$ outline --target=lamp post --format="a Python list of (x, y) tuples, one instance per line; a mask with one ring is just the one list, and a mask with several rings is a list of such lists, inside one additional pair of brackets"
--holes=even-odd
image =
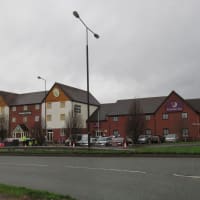
[(90, 112), (90, 108), (89, 104), (90, 106), (89, 93), (89, 56), (88, 39), (88, 32), (92, 33), (95, 38), (98, 39), (99, 37), (99, 35), (92, 31), (80, 17), (77, 11), (73, 11), (73, 15), (80, 20), (80, 21), (84, 26), (86, 29), (86, 59), (87, 75), (87, 124), (88, 140), (88, 147), (90, 147), (90, 127), (89, 122)]
[[(45, 85), (45, 103), (44, 101), (45, 105), (44, 110), (45, 110), (45, 114), (44, 121), (45, 119), (44, 127), (45, 137), (46, 135), (46, 79), (42, 78), (44, 77), (39, 76), (36, 78), (43, 80)], [(45, 142), (46, 142), (46, 141), (45, 140)]]

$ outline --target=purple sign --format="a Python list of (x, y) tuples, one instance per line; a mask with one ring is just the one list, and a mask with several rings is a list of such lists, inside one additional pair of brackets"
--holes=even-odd
[(174, 112), (181, 111), (183, 110), (183, 106), (182, 103), (175, 101), (171, 101), (167, 103), (167, 106), (166, 111), (170, 112)]

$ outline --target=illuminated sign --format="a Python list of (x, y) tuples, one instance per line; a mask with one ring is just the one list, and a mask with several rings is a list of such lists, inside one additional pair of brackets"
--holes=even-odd
[(182, 103), (175, 101), (171, 101), (167, 103), (166, 110), (168, 112), (173, 112), (182, 111), (183, 110), (183, 106)]

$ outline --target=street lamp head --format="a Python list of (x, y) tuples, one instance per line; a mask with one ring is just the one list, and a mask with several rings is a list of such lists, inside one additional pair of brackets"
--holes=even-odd
[(73, 11), (73, 15), (77, 18), (81, 18), (80, 17), (77, 11)]
[(36, 78), (41, 79), (41, 77), (39, 76)]
[(99, 38), (101, 37), (97, 34), (95, 33), (94, 32), (94, 37), (98, 39)]

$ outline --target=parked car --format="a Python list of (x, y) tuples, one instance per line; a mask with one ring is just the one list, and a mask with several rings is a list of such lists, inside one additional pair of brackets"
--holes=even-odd
[(123, 146), (124, 142), (124, 138), (122, 137), (117, 137), (115, 138), (116, 137), (112, 138), (112, 146)]
[(137, 142), (140, 144), (146, 144), (151, 143), (151, 136), (149, 135), (140, 135), (138, 138)]
[(179, 139), (177, 135), (178, 134), (167, 134), (165, 137), (165, 142), (177, 142)]
[(98, 138), (97, 139), (95, 145), (96, 146), (112, 146), (112, 138), (110, 137), (100, 137)]
[(19, 138), (5, 138), (4, 141), (4, 145), (7, 146), (19, 146), (20, 142)]

